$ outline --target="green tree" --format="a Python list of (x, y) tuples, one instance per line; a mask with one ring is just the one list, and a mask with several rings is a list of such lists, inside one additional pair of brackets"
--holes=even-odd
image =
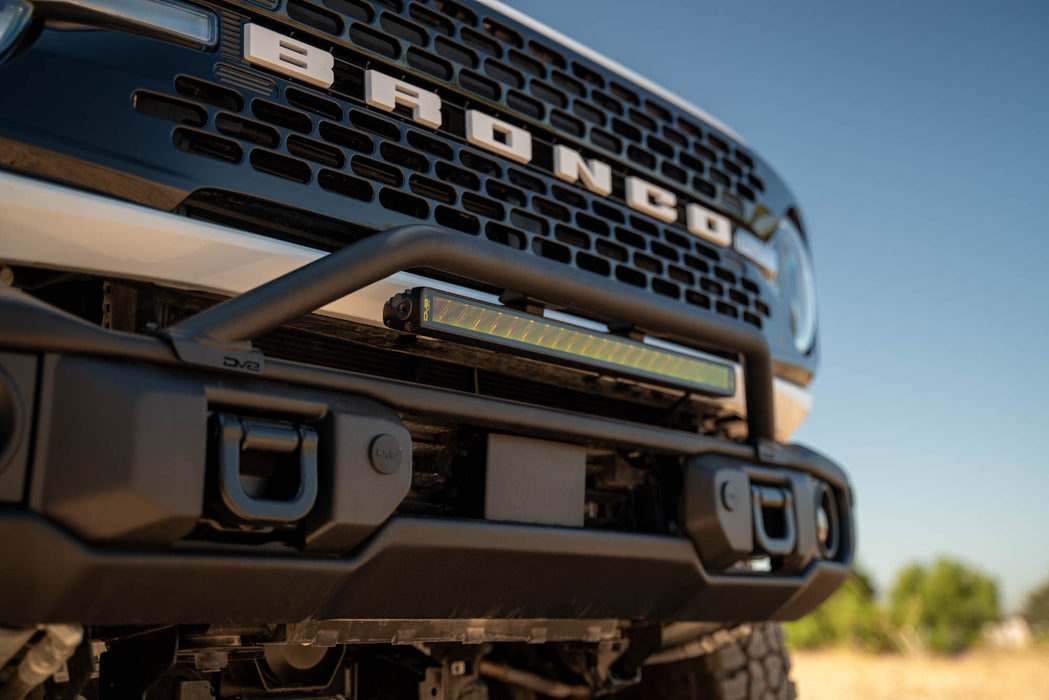
[(933, 651), (955, 652), (969, 647), (980, 639), (984, 624), (998, 619), (998, 602), (997, 585), (994, 580), (955, 560), (940, 558), (930, 567), (914, 564), (909, 565), (899, 575), (890, 595), (890, 612), (893, 622), (899, 626), (903, 635), (916, 637), (925, 646)]
[(881, 651), (893, 648), (892, 633), (887, 618), (874, 602), (875, 592), (870, 575), (862, 568), (857, 566), (842, 587), (815, 611), (800, 620), (786, 624), (788, 643), (792, 648), (813, 648), (827, 646), (845, 645), (869, 651)]
[(1049, 635), (1049, 578), (1045, 583), (1027, 595), (1021, 614), (1024, 618), (1037, 633), (1043, 635)]

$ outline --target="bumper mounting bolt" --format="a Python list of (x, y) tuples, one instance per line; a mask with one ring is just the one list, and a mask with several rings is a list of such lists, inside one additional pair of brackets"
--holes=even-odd
[(721, 490), (721, 496), (722, 502), (725, 508), (730, 511), (735, 510), (739, 504), (739, 495), (738, 490), (733, 482), (729, 481), (723, 484)]

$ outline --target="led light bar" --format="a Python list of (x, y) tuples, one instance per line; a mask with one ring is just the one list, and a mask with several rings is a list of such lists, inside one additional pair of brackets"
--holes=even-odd
[(389, 300), (384, 311), (384, 319), (391, 327), (423, 335), (452, 338), (505, 348), (515, 352), (582, 367), (601, 370), (719, 396), (732, 396), (735, 392), (735, 375), (732, 366), (654, 347), (630, 339), (562, 323), (504, 307), (495, 306), (425, 288), (418, 288)]

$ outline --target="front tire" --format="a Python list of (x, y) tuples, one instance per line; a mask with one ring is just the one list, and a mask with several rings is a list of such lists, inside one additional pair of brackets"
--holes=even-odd
[(797, 697), (796, 685), (789, 677), (790, 663), (789, 654), (784, 645), (785, 636), (780, 623), (755, 623), (732, 628), (713, 635), (711, 649), (708, 653), (680, 660), (643, 666), (641, 683), (615, 696), (624, 700), (636, 698), (665, 698), (677, 700), (699, 700), (709, 698), (721, 700), (791, 700)]

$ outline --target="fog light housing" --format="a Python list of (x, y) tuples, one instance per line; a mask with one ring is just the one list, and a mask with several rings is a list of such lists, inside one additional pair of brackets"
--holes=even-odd
[(816, 509), (815, 513), (816, 523), (817, 545), (821, 556), (825, 559), (833, 559), (837, 554), (840, 538), (840, 529), (837, 505), (831, 488), (826, 483), (820, 483), (816, 490)]

